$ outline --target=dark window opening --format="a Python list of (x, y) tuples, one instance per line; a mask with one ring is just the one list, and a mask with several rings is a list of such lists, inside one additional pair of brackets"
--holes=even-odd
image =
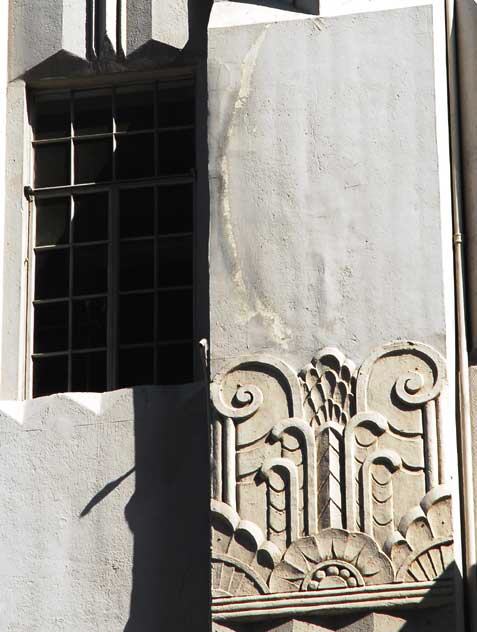
[(165, 84), (156, 82), (133, 87), (70, 91), (56, 94), (35, 95), (33, 128), (34, 174), (32, 238), (33, 257), (32, 284), (32, 389), (34, 397), (65, 391), (102, 391), (144, 384), (184, 383), (193, 380), (194, 224), (195, 170), (194, 89), (191, 80)]

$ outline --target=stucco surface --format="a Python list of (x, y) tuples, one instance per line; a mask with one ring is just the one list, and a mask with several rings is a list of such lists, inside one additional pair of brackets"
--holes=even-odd
[[(0, 426), (0, 629), (5, 632), (77, 631), (86, 632), (143, 632), (149, 630), (207, 630), (208, 613), (208, 489), (205, 393), (200, 383), (181, 387), (144, 387), (104, 394), (57, 395), (24, 403), (1, 404)], [(193, 471), (194, 488), (189, 487)]]
[(227, 358), (248, 352), (272, 351), (298, 368), (308, 361), (311, 351), (334, 344), (358, 362), (373, 348), (389, 340), (410, 338), (424, 341), (445, 352), (445, 320), (439, 173), (436, 134), (432, 8), (428, 6), (330, 18), (313, 18), (226, 27), (217, 22), (209, 31), (209, 164), (211, 207), (210, 261), (211, 349), (215, 369)]

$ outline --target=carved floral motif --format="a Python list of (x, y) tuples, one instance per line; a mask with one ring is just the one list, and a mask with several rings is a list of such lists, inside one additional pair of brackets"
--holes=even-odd
[(212, 424), (213, 468), (213, 595), (220, 597), (331, 589), (434, 580), (442, 575), (453, 559), (450, 495), (446, 487), (442, 446), (441, 394), (445, 384), (445, 363), (437, 352), (421, 343), (395, 342), (376, 350), (358, 369), (335, 348), (325, 348), (299, 375), (281, 360), (265, 356), (247, 356), (226, 367), (212, 382), (211, 393), (215, 413)]
[(299, 590), (315, 590), (328, 588), (349, 587), (389, 583), (395, 578), (392, 564), (386, 555), (380, 551), (375, 542), (366, 534), (331, 528), (322, 531), (315, 536), (310, 536), (296, 541), (286, 551), (281, 562), (277, 565), (271, 575), (270, 588), (272, 592), (285, 592)]

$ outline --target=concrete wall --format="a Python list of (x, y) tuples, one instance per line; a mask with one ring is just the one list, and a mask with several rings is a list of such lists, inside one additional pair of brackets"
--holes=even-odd
[(0, 629), (4, 631), (123, 632), (206, 630), (209, 614), (208, 563), (208, 475), (207, 462), (206, 391), (201, 383), (180, 387), (143, 387), (106, 394), (56, 395), (23, 403), (2, 404), (0, 418)]
[[(439, 143), (439, 127), (447, 125), (445, 109), (438, 112), (437, 98), (445, 105), (445, 95), (436, 93), (445, 82), (444, 37), (435, 36), (444, 16), (426, 6), (337, 17), (313, 17), (271, 8), (268, 20), (265, 6), (255, 12), (252, 3), (219, 3), (214, 6), (209, 31), (209, 162), (211, 206), (210, 264), (211, 290), (211, 350), (214, 370), (226, 359), (247, 352), (268, 351), (279, 355), (297, 368), (307, 363), (315, 350), (334, 344), (359, 363), (374, 347), (391, 340), (411, 338), (425, 341), (448, 355), (453, 341), (451, 239), (447, 145)], [(441, 54), (437, 71), (433, 58)]]

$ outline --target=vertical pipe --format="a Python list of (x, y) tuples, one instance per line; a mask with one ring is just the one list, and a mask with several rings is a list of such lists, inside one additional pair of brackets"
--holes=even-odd
[(447, 55), (448, 69), (448, 87), (450, 126), (451, 173), (454, 243), (455, 296), (456, 306), (459, 413), (459, 444), (461, 460), (462, 506), (463, 505), (465, 567), (467, 603), (471, 631), (477, 632), (477, 595), (475, 524), (473, 489), (473, 477), (469, 374), (465, 312), (465, 294), (463, 276), (463, 221), (460, 154), (458, 80), (455, 22), (455, 0), (446, 0)]

